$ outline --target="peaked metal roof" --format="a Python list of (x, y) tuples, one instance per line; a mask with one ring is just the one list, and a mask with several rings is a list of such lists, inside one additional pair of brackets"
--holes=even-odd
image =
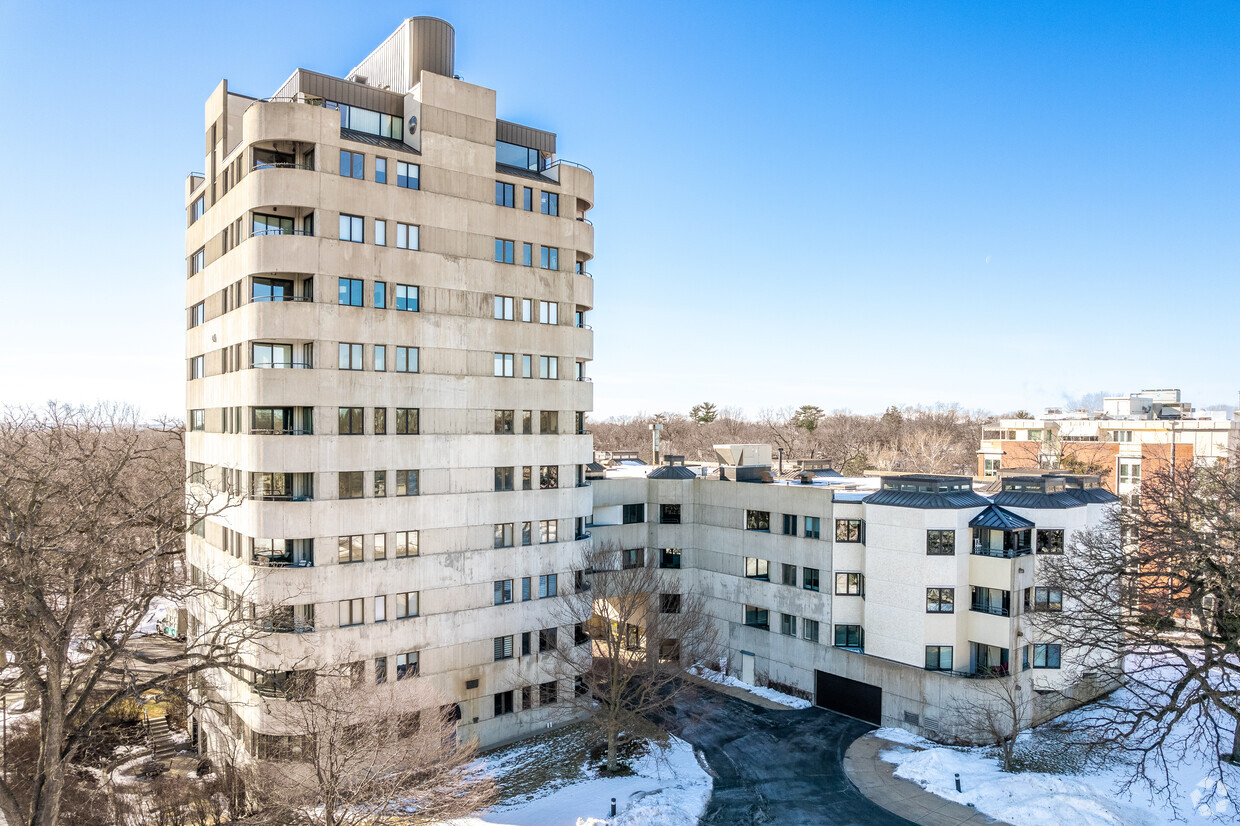
[(697, 478), (698, 474), (691, 469), (682, 465), (663, 465), (650, 472), (647, 476), (648, 479), (671, 479), (684, 480)]
[(1074, 495), (1078, 491), (1059, 491), (1050, 493), (1023, 491), (1002, 491), (991, 496), (993, 502), (997, 505), (1034, 509), (1057, 509), (1081, 507), (1087, 504), (1084, 500)]
[(969, 524), (970, 527), (980, 527), (1011, 531), (1031, 529), (1035, 527), (1034, 523), (998, 505), (991, 505), (972, 519)]
[(990, 505), (990, 500), (970, 490), (949, 492), (937, 494), (933, 493), (890, 490), (880, 490), (866, 497), (863, 501), (868, 505), (879, 505), (927, 509), (960, 509)]

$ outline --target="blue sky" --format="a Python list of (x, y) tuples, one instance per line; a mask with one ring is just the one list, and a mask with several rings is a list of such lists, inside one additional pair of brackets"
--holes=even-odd
[(1058, 404), (1066, 395), (1178, 385), (1197, 405), (1237, 401), (1235, 310), (1240, 299), (1240, 7), (1233, 2), (1092, 3), (895, 2), (735, 3), (621, 3), (113, 4), (0, 3), (0, 67), (6, 80), (0, 218), (6, 254), (0, 310), (0, 401), (126, 399), (152, 414), (183, 412), (183, 176), (203, 166), (202, 105), (221, 77), (246, 95), (269, 96), (296, 66), (342, 75), (408, 15), (443, 16), (457, 31), (457, 72), (468, 81), (497, 89), (499, 116), (558, 132), (560, 156), (589, 165), (596, 173), (596, 283), (594, 388), (598, 416), (688, 408), (702, 399), (750, 412), (812, 402), (830, 410), (880, 411), (890, 404), (952, 403), (998, 411)]

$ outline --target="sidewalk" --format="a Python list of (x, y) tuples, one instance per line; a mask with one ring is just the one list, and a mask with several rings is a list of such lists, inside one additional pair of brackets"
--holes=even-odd
[(1005, 822), (996, 820), (972, 808), (949, 801), (928, 792), (913, 782), (894, 777), (895, 765), (881, 760), (879, 754), (886, 749), (908, 747), (877, 737), (873, 732), (859, 738), (848, 748), (843, 761), (844, 770), (848, 778), (859, 791), (877, 805), (922, 826), (957, 826), (958, 824), (1008, 826)]

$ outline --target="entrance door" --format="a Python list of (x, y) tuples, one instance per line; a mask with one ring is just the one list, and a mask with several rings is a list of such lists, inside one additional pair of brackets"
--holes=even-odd
[(755, 685), (755, 658), (752, 653), (741, 651), (741, 681), (749, 685)]
[(816, 684), (815, 705), (881, 726), (881, 688), (821, 671), (816, 671)]

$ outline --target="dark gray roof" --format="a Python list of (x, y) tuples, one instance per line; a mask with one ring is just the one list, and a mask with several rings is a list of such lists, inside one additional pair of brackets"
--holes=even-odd
[(878, 505), (927, 509), (960, 509), (990, 505), (989, 500), (970, 490), (949, 492), (940, 494), (933, 493), (889, 490), (881, 490), (867, 496), (863, 501), (867, 505)]
[(1083, 488), (1075, 489), (1069, 488), (1065, 493), (1076, 498), (1085, 503), (1113, 503), (1121, 501), (1119, 496), (1101, 487), (1094, 488)]
[(537, 181), (549, 186), (559, 186), (556, 181), (533, 170), (526, 169), (501, 163), (496, 163), (496, 171), (500, 173), (526, 178)]
[(792, 469), (779, 473), (775, 473), (775, 478), (782, 480), (798, 481), (803, 474), (808, 474), (815, 478), (843, 478), (842, 474), (834, 470), (827, 468), (811, 468), (813, 469), (799, 470)]
[(420, 155), (417, 151), (400, 140), (344, 128), (340, 130), (342, 139), (350, 140), (415, 155)]
[(681, 480), (697, 478), (697, 474), (693, 470), (682, 465), (663, 465), (650, 472), (647, 477), (649, 479), (676, 479)]
[(996, 505), (992, 505), (973, 518), (969, 523), (969, 527), (982, 527), (1010, 531), (1025, 530), (1035, 527), (1034, 523), (1014, 513)]
[(597, 472), (602, 472), (607, 469), (602, 465), (597, 462), (591, 462), (586, 465), (586, 471)]
[(1059, 491), (1051, 493), (1043, 493), (1024, 491), (1003, 491), (991, 496), (992, 500), (995, 504), (1010, 507), (1015, 507), (1035, 509), (1058, 509), (1078, 507), (1084, 506), (1085, 502), (1074, 494), (1081, 491)]

